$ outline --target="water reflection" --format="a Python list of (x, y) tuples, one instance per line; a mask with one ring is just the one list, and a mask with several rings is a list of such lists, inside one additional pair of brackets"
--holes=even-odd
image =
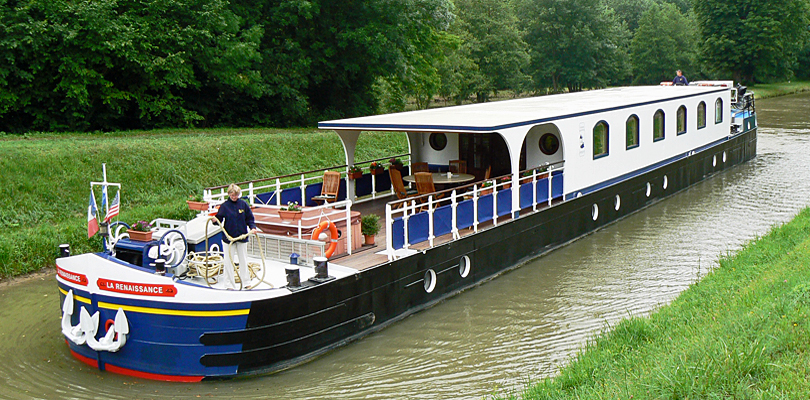
[(810, 143), (805, 135), (810, 133), (810, 94), (758, 101), (760, 128), (757, 158), (692, 188), (483, 285), (408, 318), (380, 332), (289, 371), (258, 378), (187, 385), (136, 380), (96, 371), (71, 357), (59, 332), (58, 298), (53, 279), (38, 280), (0, 291), (0, 351), (6, 358), (0, 365), (0, 393), (11, 398), (159, 398), (194, 397), (330, 399), (391, 399), (481, 398), (496, 390), (519, 388), (527, 380), (552, 375), (591, 335), (629, 315), (643, 315), (668, 302), (715, 266), (719, 255), (734, 250), (777, 223), (786, 221), (810, 203)]

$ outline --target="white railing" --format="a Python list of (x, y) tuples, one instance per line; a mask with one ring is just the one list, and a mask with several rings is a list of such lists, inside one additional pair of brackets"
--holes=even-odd
[[(508, 200), (510, 209), (509, 215), (498, 216), (498, 191), (510, 187), (519, 191), (521, 181), (532, 185), (532, 211), (537, 211), (538, 207), (547, 204), (551, 208), (554, 197), (553, 184), (558, 179), (562, 179), (563, 162), (554, 164), (548, 164), (536, 169), (525, 171), (518, 180), (512, 179), (511, 175), (500, 177), (477, 183), (410, 198), (390, 202), (386, 204), (385, 212), (386, 234), (386, 252), (390, 261), (395, 258), (396, 250), (394, 246), (394, 224), (396, 219), (401, 218), (402, 222), (403, 243), (402, 248), (408, 250), (413, 243), (409, 243), (409, 219), (422, 212), (426, 212), (428, 222), (427, 231), (427, 241), (430, 247), (434, 247), (435, 233), (434, 213), (439, 207), (449, 204), (451, 212), (451, 226), (452, 240), (460, 239), (460, 229), (467, 229), (468, 227), (459, 228), (458, 211), (458, 206), (461, 201), (472, 200), (472, 223), (470, 227), (474, 233), (479, 231), (479, 226), (483, 221), (479, 221), (479, 198), (492, 193), (492, 218), (485, 221), (492, 221), (493, 226), (497, 226), (504, 219), (512, 219), (512, 211), (519, 210), (520, 194), (515, 197), (510, 196)], [(537, 184), (545, 179), (547, 174), (548, 198), (544, 203), (538, 202), (537, 195)], [(512, 203), (516, 197), (518, 201), (518, 208)], [(560, 174), (555, 177), (554, 172)]]
[(314, 265), (313, 257), (323, 257), (325, 254), (326, 242), (273, 235), (269, 235), (261, 234), (250, 236), (247, 248), (247, 252), (250, 256), (258, 258), (263, 254), (265, 259), (270, 259), (278, 261), (289, 261), (292, 253), (299, 254), (299, 260), (303, 261), (305, 265)]
[[(349, 176), (349, 165), (339, 165), (333, 167), (274, 177), (235, 183), (242, 189), (243, 195), (247, 197), (251, 206), (257, 205), (258, 195), (271, 192), (270, 198), (265, 202), (258, 201), (258, 204), (282, 206), (281, 195), (283, 190), (297, 187), (300, 191), (300, 197), (305, 204), (307, 200), (306, 190), (309, 185), (321, 183), (324, 171), (336, 171), (341, 173), (341, 179), (345, 180), (346, 188), (351, 188)], [(227, 190), (228, 184), (204, 189), (203, 194), (204, 200), (215, 205), (225, 201), (228, 197)], [(370, 174), (369, 167), (372, 162), (377, 162), (387, 168), (389, 158), (400, 158), (404, 165), (410, 165), (411, 159), (409, 153), (395, 156), (359, 162), (354, 164), (362, 169), (364, 174)], [(393, 189), (378, 191), (376, 187), (376, 179), (372, 179), (372, 188), (370, 197), (358, 201), (369, 201), (379, 197), (393, 195)], [(346, 196), (351, 199), (355, 196)]]

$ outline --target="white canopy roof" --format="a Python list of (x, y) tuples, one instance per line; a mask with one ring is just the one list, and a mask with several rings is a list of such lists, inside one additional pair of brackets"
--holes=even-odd
[(729, 87), (694, 86), (638, 86), (615, 88), (475, 104), (398, 113), (319, 122), (318, 127), (322, 129), (363, 131), (380, 131), (477, 132), (494, 132), (503, 129), (525, 125), (533, 125), (555, 120), (614, 110), (628, 107), (678, 99), (715, 91), (729, 90)]

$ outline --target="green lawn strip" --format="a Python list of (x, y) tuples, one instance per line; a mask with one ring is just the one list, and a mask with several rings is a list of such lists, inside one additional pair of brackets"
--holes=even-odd
[(792, 81), (790, 82), (784, 82), (768, 84), (759, 84), (748, 86), (754, 93), (756, 99), (761, 99), (810, 91), (810, 81)]
[(634, 317), (621, 322), (589, 342), (570, 364), (562, 369), (559, 375), (527, 386), (521, 393), (507, 394), (504, 398), (543, 399), (729, 399), (787, 399), (810, 398), (809, 366), (810, 294), (810, 209), (805, 209), (790, 223), (775, 228), (764, 237), (747, 245), (736, 254), (722, 257), (719, 267), (685, 291), (674, 301), (648, 317)]
[[(171, 130), (142, 132), (120, 132), (112, 134), (34, 134), (0, 139), (0, 196), (8, 201), (0, 202), (0, 277), (10, 277), (34, 271), (53, 264), (59, 243), (70, 243), (73, 254), (101, 250), (100, 239), (86, 239), (86, 213), (90, 191), (89, 181), (101, 181), (101, 164), (106, 162), (108, 181), (122, 183), (120, 220), (130, 223), (140, 219), (168, 218), (187, 219), (194, 215), (187, 208), (185, 201), (191, 193), (201, 193), (204, 187), (281, 175), (344, 164), (343, 148), (335, 132), (306, 129)], [(408, 152), (405, 135), (361, 134), (356, 159), (360, 161)], [(100, 200), (100, 190), (95, 195)]]

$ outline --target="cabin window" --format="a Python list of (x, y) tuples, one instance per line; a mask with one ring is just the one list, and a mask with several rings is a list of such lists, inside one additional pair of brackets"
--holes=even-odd
[(706, 124), (706, 103), (701, 101), (698, 106), (697, 111), (697, 128), (700, 129), (705, 128)]
[(554, 155), (558, 151), (560, 144), (559, 140), (556, 135), (551, 133), (547, 133), (542, 135), (539, 141), (539, 148), (543, 154), (548, 155)]
[(608, 149), (609, 129), (608, 124), (604, 121), (600, 121), (594, 126), (593, 131), (593, 157), (594, 159), (606, 156), (608, 155)]
[(677, 111), (676, 117), (677, 123), (677, 135), (681, 135), (686, 133), (687, 114), (685, 106), (680, 106)]
[(721, 98), (718, 98), (715, 103), (715, 124), (718, 124), (723, 122), (723, 103)]
[(626, 122), (626, 149), (634, 148), (639, 146), (639, 118), (635, 115), (631, 115)]
[(653, 141), (657, 141), (665, 139), (665, 131), (664, 129), (665, 115), (663, 111), (659, 109), (655, 113), (653, 119)]
[(432, 149), (436, 151), (440, 151), (444, 149), (448, 142), (446, 135), (440, 132), (438, 133), (432, 133), (429, 138), (429, 143)]

